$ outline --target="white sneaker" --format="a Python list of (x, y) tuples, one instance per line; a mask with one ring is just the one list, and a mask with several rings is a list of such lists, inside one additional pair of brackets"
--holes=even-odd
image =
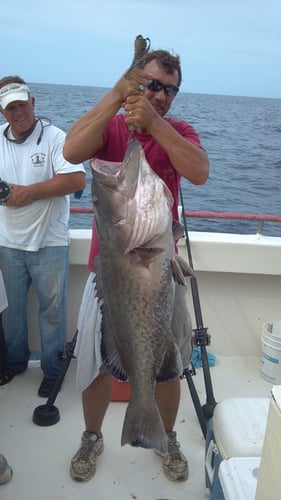
[(81, 444), (79, 449), (72, 459), (70, 467), (70, 474), (73, 479), (77, 481), (84, 482), (90, 480), (94, 475), (96, 471), (96, 460), (97, 456), (101, 455), (104, 449), (103, 436), (99, 437), (95, 434), (87, 431), (84, 431), (82, 435)]
[(189, 472), (188, 467), (188, 462), (186, 458), (183, 454), (180, 449), (180, 444), (177, 440), (177, 435), (175, 431), (167, 433), (168, 443), (168, 451), (167, 455), (163, 457), (163, 466), (164, 472), (167, 478), (173, 481), (187, 481)]
[(7, 462), (6, 458), (2, 455), (0, 453), (0, 484), (3, 484), (7, 482), (11, 479), (13, 472), (11, 468)]

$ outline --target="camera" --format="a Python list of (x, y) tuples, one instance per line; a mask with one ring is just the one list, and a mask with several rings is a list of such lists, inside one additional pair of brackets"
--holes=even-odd
[(7, 182), (6, 182), (1, 179), (0, 180), (0, 204), (1, 204), (5, 203), (8, 199), (11, 193), (12, 189)]

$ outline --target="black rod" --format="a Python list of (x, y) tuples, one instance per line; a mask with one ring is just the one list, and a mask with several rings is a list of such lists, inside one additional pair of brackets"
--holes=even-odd
[[(213, 416), (213, 412), (216, 405), (217, 404), (214, 397), (206, 348), (209, 343), (208, 329), (203, 326), (203, 321), (200, 301), (197, 280), (195, 275), (190, 278), (192, 295), (196, 322), (195, 339), (195, 344), (200, 347), (203, 371), (206, 393), (206, 404), (201, 407), (205, 415), (206, 420), (208, 420)], [(190, 267), (194, 269), (188, 230), (182, 190), (180, 186), (180, 196), (182, 208), (182, 215), (185, 233), (187, 253)], [(187, 379), (193, 402), (201, 427), (202, 428), (201, 422), (202, 418), (201, 412), (198, 408), (198, 401), (194, 394), (194, 390), (191, 391), (191, 386), (189, 382), (191, 375), (189, 375), (189, 379)]]
[(46, 402), (46, 406), (48, 407), (52, 407), (55, 401), (62, 384), (70, 364), (71, 360), (73, 357), (73, 355), (76, 343), (78, 332), (77, 330), (72, 340), (66, 344), (66, 352), (64, 362), (60, 373), (57, 378), (50, 395)]

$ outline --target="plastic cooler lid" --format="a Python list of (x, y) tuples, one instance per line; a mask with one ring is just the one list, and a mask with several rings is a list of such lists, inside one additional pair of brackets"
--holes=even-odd
[(227, 460), (223, 460), (220, 465), (218, 474), (225, 500), (255, 500), (258, 470), (260, 465), (260, 457), (235, 457)]
[(217, 404), (214, 411), (213, 422), (213, 431), (216, 444), (223, 459), (234, 457), (259, 457), (261, 456), (268, 414), (270, 398), (226, 398)]

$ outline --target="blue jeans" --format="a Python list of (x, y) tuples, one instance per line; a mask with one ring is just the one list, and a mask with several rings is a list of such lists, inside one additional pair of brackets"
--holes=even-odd
[(35, 252), (13, 249), (0, 246), (0, 267), (2, 271), (8, 299), (8, 308), (2, 312), (3, 327), (6, 339), (8, 356), (7, 363), (7, 368), (12, 369), (17, 374), (27, 369), (30, 353), (28, 342), (27, 315), (26, 307), (28, 291), (32, 282), (39, 300), (39, 324), (41, 343), (41, 368), (45, 378), (56, 378), (61, 371), (62, 363), (58, 353), (64, 350), (66, 339), (66, 311), (68, 271), (68, 246), (46, 247)]

